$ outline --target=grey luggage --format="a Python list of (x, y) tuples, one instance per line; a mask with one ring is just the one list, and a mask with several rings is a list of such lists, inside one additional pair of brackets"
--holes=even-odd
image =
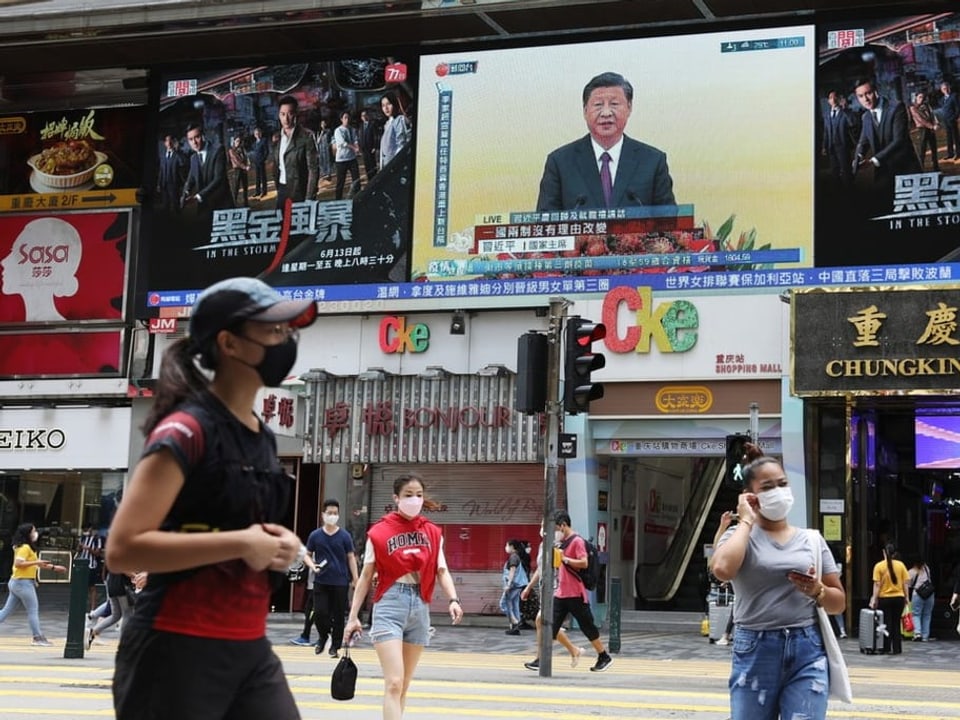
[(723, 636), (727, 627), (732, 611), (732, 604), (719, 605), (717, 602), (711, 601), (709, 605), (709, 642), (714, 643)]
[(859, 639), (859, 648), (861, 653), (870, 654), (875, 654), (882, 650), (884, 636), (882, 630), (878, 633), (878, 629), (883, 623), (883, 613), (878, 610), (873, 610), (869, 608), (865, 608), (860, 611), (858, 631)]

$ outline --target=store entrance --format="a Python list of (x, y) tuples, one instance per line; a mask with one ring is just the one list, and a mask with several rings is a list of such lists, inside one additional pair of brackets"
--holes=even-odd
[(851, 573), (845, 577), (853, 618), (871, 597), (873, 565), (882, 559), (883, 546), (891, 542), (908, 567), (921, 560), (933, 571), (937, 598), (933, 618), (933, 634), (944, 638), (953, 636), (949, 599), (960, 568), (960, 406), (949, 399), (928, 398), (890, 403), (860, 401), (850, 408), (837, 407), (821, 408), (819, 441), (810, 444), (818, 450), (816, 465), (820, 503), (820, 525), (839, 562), (845, 559), (843, 538), (828, 535), (830, 527), (824, 522), (826, 502), (845, 497), (845, 472), (849, 468), (853, 505), (844, 515), (844, 522), (851, 523)]

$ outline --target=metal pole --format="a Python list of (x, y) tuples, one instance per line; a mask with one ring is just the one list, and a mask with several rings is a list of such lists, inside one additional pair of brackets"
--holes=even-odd
[(760, 435), (759, 428), (759, 404), (756, 402), (751, 402), (749, 408), (749, 417), (751, 442), (759, 446)]
[(611, 579), (610, 592), (609, 631), (609, 649), (611, 653), (619, 654), (621, 649), (621, 622), (622, 604), (621, 600), (622, 584), (620, 577), (614, 577)]
[(89, 560), (76, 558), (73, 562), (71, 570), (70, 591), (67, 636), (63, 657), (67, 659), (80, 659), (84, 658), (85, 620), (87, 615), (89, 566)]
[(541, 606), (541, 635), (538, 649), (540, 677), (552, 677), (553, 615), (553, 590), (554, 584), (553, 547), (554, 515), (556, 507), (556, 491), (558, 472), (558, 442), (563, 409), (560, 400), (560, 378), (562, 329), (568, 303), (565, 299), (555, 297), (550, 300), (550, 320), (548, 334), (546, 418), (547, 422), (546, 443), (543, 525), (545, 535), (543, 539), (540, 563), (542, 581)]

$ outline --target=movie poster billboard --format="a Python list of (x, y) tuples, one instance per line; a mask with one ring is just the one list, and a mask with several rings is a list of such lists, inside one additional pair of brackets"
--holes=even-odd
[[(145, 109), (141, 107), (102, 107), (8, 114), (0, 114), (0, 196), (13, 196), (0, 198), (0, 209), (16, 211), (78, 209), (114, 204), (120, 191), (125, 204), (134, 204), (133, 190), (139, 186), (143, 173), (143, 153)], [(114, 193), (113, 200), (109, 200), (110, 191)]]
[(131, 210), (0, 215), (0, 325), (75, 323), (87, 321), (121, 322), (124, 318), (126, 265)]
[(838, 21), (818, 26), (817, 113), (818, 162), (816, 185), (816, 265), (821, 266), (950, 262), (956, 263), (960, 246), (960, 140), (957, 127), (960, 108), (960, 13), (940, 13), (906, 17)]
[(398, 57), (365, 57), (272, 66), (253, 66), (230, 70), (163, 73), (154, 160), (148, 182), (152, 192), (141, 266), (144, 308), (191, 304), (195, 293), (216, 280), (237, 275), (259, 276), (273, 285), (306, 296), (321, 297), (321, 286), (405, 281), (408, 274), (412, 176), (412, 136), (416, 121), (414, 68)]
[(452, 280), (496, 280), (504, 293), (554, 292), (553, 287), (563, 292), (604, 291), (620, 278), (641, 273), (714, 276), (718, 288), (728, 279), (721, 271), (806, 269), (813, 265), (813, 107), (814, 30), (810, 25), (521, 48), (449, 52), (421, 57), (412, 279), (428, 284)]

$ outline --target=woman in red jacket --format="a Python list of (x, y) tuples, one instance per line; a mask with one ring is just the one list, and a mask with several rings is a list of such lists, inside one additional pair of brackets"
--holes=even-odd
[(439, 584), (449, 599), (449, 613), (454, 624), (458, 624), (463, 617), (463, 610), (445, 560), (440, 528), (419, 514), (425, 503), (423, 479), (409, 472), (394, 481), (394, 500), (398, 510), (387, 515), (369, 529), (363, 559), (363, 569), (359, 577), (344, 634), (344, 646), (360, 635), (359, 612), (376, 575), (377, 579), (370, 632), (384, 676), (383, 720), (398, 720), (402, 718), (408, 689), (424, 647), (429, 644), (429, 606), (435, 585)]

